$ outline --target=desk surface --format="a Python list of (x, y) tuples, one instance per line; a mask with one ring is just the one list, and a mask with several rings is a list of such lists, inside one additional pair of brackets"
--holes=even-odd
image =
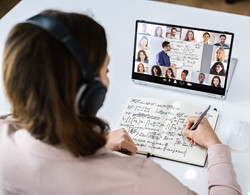
[[(108, 41), (108, 50), (111, 60), (109, 65), (111, 85), (104, 105), (98, 115), (108, 121), (112, 129), (115, 125), (127, 101), (130, 96), (140, 96), (167, 99), (171, 101), (177, 100), (181, 101), (192, 102), (204, 107), (209, 104), (217, 108), (220, 114), (219, 120), (216, 129), (216, 131), (222, 142), (227, 144), (229, 132), (230, 122), (234, 120), (245, 120), (250, 122), (249, 114), (250, 106), (250, 92), (247, 79), (250, 72), (248, 47), (250, 44), (250, 17), (224, 13), (170, 4), (151, 1), (135, 0), (108, 0), (104, 1), (100, 0), (45, 0), (41, 1), (37, 0), (22, 0), (19, 4), (4, 17), (0, 21), (0, 59), (2, 62), (2, 54), (4, 43), (8, 33), (15, 23), (20, 22), (37, 13), (45, 9), (57, 9), (85, 13), (93, 17), (105, 27)], [(232, 56), (239, 59), (226, 100), (220, 100), (151, 87), (137, 85), (131, 82), (131, 69), (133, 54), (135, 19), (141, 19), (163, 23), (177, 24), (187, 26), (210, 29), (227, 31), (235, 33), (235, 38)], [(166, 160), (155, 158), (154, 160), (175, 176), (186, 185), (200, 194), (207, 194), (207, 175), (206, 168), (202, 168)], [(250, 149), (246, 152), (238, 152), (232, 151), (233, 161), (239, 182), (243, 190), (243, 194), (250, 194), (250, 168), (249, 164), (250, 160)], [(0, 114), (11, 112), (5, 96), (2, 83), (2, 73), (0, 79)], [(191, 178), (188, 176), (191, 172)]]

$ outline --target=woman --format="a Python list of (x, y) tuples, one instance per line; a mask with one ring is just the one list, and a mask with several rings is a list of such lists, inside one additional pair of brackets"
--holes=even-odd
[[(172, 194), (196, 194), (182, 184), (174, 177), (150, 159), (139, 156), (132, 157), (108, 150), (126, 151), (133, 155), (136, 151), (135, 145), (124, 129), (107, 134), (108, 125), (94, 114), (81, 115), (77, 111), (78, 106), (89, 106), (85, 104), (75, 105), (79, 89), (87, 83), (86, 78), (95, 78), (95, 76), (83, 74), (72, 52), (65, 47), (65, 43), (60, 42), (43, 29), (34, 24), (26, 23), (20, 23), (13, 28), (8, 37), (5, 46), (3, 60), (3, 77), (5, 90), (12, 107), (12, 116), (1, 116), (2, 121), (0, 125), (0, 178), (1, 194), (36, 194), (40, 195), (96, 194), (161, 194), (165, 193)], [(107, 68), (109, 61), (105, 32), (103, 27), (87, 16), (79, 14), (54, 11), (44, 11), (43, 15), (57, 20), (67, 28), (82, 50), (81, 56), (85, 55), (90, 64), (85, 64), (88, 69), (93, 69), (96, 75), (105, 86), (109, 87), (109, 80), (107, 76)], [(199, 144), (208, 148), (208, 176), (211, 183), (208, 190), (220, 193), (240, 192), (240, 188), (235, 178), (230, 176), (235, 173), (230, 159), (230, 149), (221, 143), (206, 119), (202, 120), (196, 131), (190, 131), (190, 126), (196, 121), (198, 117), (188, 118), (187, 128), (182, 131), (194, 145)]]
[(173, 72), (172, 68), (168, 68), (166, 71), (166, 73), (165, 77), (168, 78), (172, 79), (175, 78), (174, 72)]
[(143, 64), (141, 63), (140, 62), (137, 66), (137, 72), (140, 73), (144, 74), (145, 73), (145, 69)]
[(218, 62), (214, 63), (215, 64), (211, 67), (210, 71), (210, 75), (211, 74), (217, 75), (224, 76), (226, 75), (223, 63), (221, 62)]
[(210, 38), (210, 34), (207, 32), (206, 31), (203, 35), (203, 42), (204, 44), (208, 44), (208, 42)]
[(221, 88), (221, 80), (219, 76), (215, 76), (212, 78), (211, 85), (211, 86), (219, 88)]
[(187, 70), (183, 70), (181, 73), (181, 78), (179, 80), (187, 82), (189, 82), (189, 79), (188, 81), (187, 77), (189, 73), (189, 71)]
[(216, 61), (222, 62), (226, 62), (225, 49), (223, 47), (219, 47), (216, 51)]
[(137, 52), (137, 57), (136, 61), (139, 62), (145, 63), (149, 63), (148, 57), (145, 51), (143, 50), (139, 50), (138, 54)]
[(159, 26), (157, 26), (155, 30), (154, 36), (157, 37), (163, 38), (162, 33), (163, 35), (163, 29)]
[(139, 46), (141, 50), (147, 50), (148, 48), (148, 38), (146, 36), (142, 36), (139, 42)]
[(151, 70), (151, 74), (154, 76), (159, 76), (157, 77), (161, 76), (162, 72), (160, 67), (157, 65), (153, 65), (155, 66), (152, 66)]
[(196, 42), (194, 36), (194, 32), (192, 30), (188, 30), (185, 36), (184, 41), (195, 42)]

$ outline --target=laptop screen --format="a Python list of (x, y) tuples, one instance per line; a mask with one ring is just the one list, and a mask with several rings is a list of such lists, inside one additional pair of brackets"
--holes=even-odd
[(134, 57), (133, 62), (132, 79), (150, 82), (198, 91), (206, 92), (218, 95), (225, 95), (226, 86), (233, 40), (233, 33), (188, 27), (177, 25), (162, 24), (144, 21), (136, 21), (136, 29), (134, 49)]

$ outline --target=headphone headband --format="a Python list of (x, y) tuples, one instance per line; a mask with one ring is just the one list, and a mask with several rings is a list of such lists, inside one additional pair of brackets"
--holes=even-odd
[(38, 14), (25, 21), (25, 23), (29, 23), (34, 25), (45, 30), (46, 31), (65, 46), (75, 59), (78, 65), (81, 70), (83, 77), (83, 83), (79, 89), (76, 95), (75, 105), (78, 115), (83, 116), (91, 114), (96, 114), (99, 109), (103, 104), (106, 94), (107, 88), (100, 80), (96, 75), (96, 74), (85, 55), (80, 46), (72, 36), (68, 29), (62, 23), (51, 17), (44, 15)]
[(48, 32), (50, 34), (57, 40), (63, 43), (67, 48), (73, 56), (80, 68), (83, 75), (83, 77), (85, 81), (92, 80), (96, 75), (94, 70), (92, 69), (90, 64), (84, 53), (77, 42), (73, 38), (71, 34), (68, 30), (62, 23), (51, 17), (45, 15), (39, 14), (38, 14), (26, 20), (25, 23), (27, 23), (32, 24), (41, 28)]

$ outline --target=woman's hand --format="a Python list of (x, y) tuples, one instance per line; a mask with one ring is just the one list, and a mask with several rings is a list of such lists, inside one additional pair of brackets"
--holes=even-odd
[(137, 147), (135, 145), (133, 141), (126, 131), (126, 130), (122, 128), (114, 131), (111, 131), (107, 136), (107, 140), (106, 147), (111, 150), (115, 151), (119, 151), (126, 154), (131, 155), (135, 155), (137, 151)]
[(188, 142), (189, 140), (192, 144), (196, 145), (198, 144), (207, 148), (215, 144), (221, 144), (221, 143), (211, 126), (206, 118), (202, 119), (196, 130), (190, 130), (191, 126), (198, 120), (198, 117), (189, 117), (187, 122), (187, 126), (183, 131), (182, 133), (183, 135), (188, 137)]

